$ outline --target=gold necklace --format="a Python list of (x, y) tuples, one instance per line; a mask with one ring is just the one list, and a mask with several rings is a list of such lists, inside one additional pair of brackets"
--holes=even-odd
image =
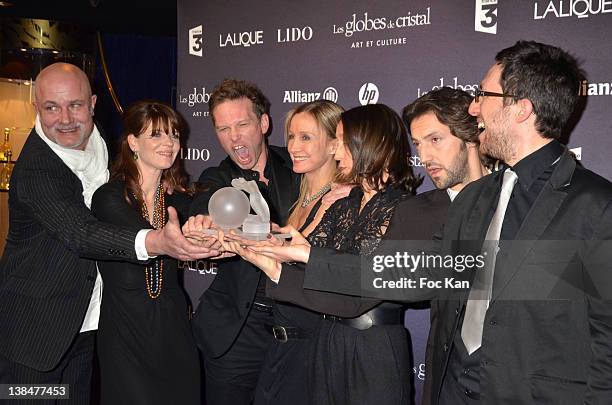
[[(152, 260), (151, 266), (145, 266), (145, 280), (147, 295), (152, 299), (158, 298), (162, 291), (163, 277), (163, 259), (159, 257)], [(150, 223), (154, 229), (162, 229), (166, 221), (165, 196), (163, 187), (160, 183), (156, 192), (154, 200), (154, 205), (153, 217)], [(148, 211), (144, 197), (141, 206), (141, 214), (145, 220), (149, 221)]]
[(317, 199), (326, 193), (331, 189), (331, 182), (328, 182), (327, 184), (323, 186), (320, 190), (313, 194), (309, 197), (305, 198), (301, 203), (301, 207), (304, 208), (308, 206), (311, 202)]

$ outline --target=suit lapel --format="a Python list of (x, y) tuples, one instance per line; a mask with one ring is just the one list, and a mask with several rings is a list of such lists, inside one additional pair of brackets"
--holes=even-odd
[(497, 201), (502, 179), (503, 171), (494, 173), (484, 185), (467, 219), (465, 231), (461, 235), (461, 240), (476, 241), (482, 241), (487, 231), (488, 226), (493, 214), (495, 206)]
[(66, 174), (65, 176), (71, 179), (77, 189), (78, 194), (82, 196), (83, 190), (83, 186), (80, 179), (77, 176), (62, 160), (40, 137), (35, 131), (35, 129), (32, 129), (22, 150), (25, 149), (31, 148), (30, 154), (38, 158), (49, 159), (55, 165), (61, 168)]
[(496, 300), (521, 267), (524, 261), (534, 245), (533, 241), (539, 240), (556, 215), (567, 195), (565, 189), (570, 183), (576, 164), (572, 156), (566, 151), (562, 156), (550, 179), (544, 186), (540, 194), (524, 220), (515, 238), (516, 243), (509, 243), (510, 247), (503, 257), (499, 256), (495, 266), (495, 273), (493, 287), (492, 302)]

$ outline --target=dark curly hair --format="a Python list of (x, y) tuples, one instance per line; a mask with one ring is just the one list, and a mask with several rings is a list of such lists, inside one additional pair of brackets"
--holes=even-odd
[(409, 132), (410, 130), (410, 124), (414, 119), (430, 112), (433, 112), (438, 120), (449, 128), (452, 134), (456, 137), (464, 141), (479, 144), (477, 122), (476, 117), (468, 113), (469, 106), (473, 98), (470, 94), (462, 90), (456, 89), (449, 87), (444, 87), (430, 91), (404, 108), (402, 112), (402, 115)]

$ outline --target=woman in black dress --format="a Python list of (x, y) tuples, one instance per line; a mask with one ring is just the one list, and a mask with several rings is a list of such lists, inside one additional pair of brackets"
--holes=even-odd
[[(286, 119), (285, 128), (288, 151), (292, 159), (294, 172), (303, 174), (298, 199), (291, 212), (288, 223), (298, 229), (306, 238), (319, 222), (333, 200), (323, 198), (330, 190), (337, 173), (336, 163), (334, 156), (337, 144), (335, 137), (335, 129), (339, 121), (342, 108), (333, 102), (324, 99), (304, 104), (289, 112)], [(255, 405), (274, 404), (310, 405), (314, 403), (310, 399), (305, 382), (309, 373), (311, 361), (310, 352), (322, 318), (320, 313), (286, 302), (276, 302), (273, 308), (274, 324), (267, 326), (276, 340), (268, 352), (262, 369), (255, 396)], [(336, 198), (340, 193), (336, 190)]]
[[(311, 353), (312, 371), (307, 379), (312, 404), (358, 404), (397, 405), (410, 403), (412, 396), (412, 373), (408, 335), (403, 325), (403, 307), (397, 304), (303, 289), (304, 267), (299, 265), (290, 266), (281, 272), (280, 260), (297, 260), (291, 254), (291, 248), (262, 246), (241, 247), (246, 241), (224, 243), (224, 247), (238, 253), (262, 269), (277, 285), (269, 290), (270, 297), (294, 303), (308, 309), (326, 314), (321, 324)], [(311, 245), (336, 249), (340, 251), (360, 255), (370, 255), (381, 241), (397, 205), (403, 200), (412, 196), (419, 182), (413, 175), (407, 159), (410, 153), (406, 131), (398, 115), (388, 107), (380, 104), (354, 108), (343, 113), (335, 134), (341, 144), (337, 148), (336, 159), (345, 182), (357, 185), (348, 196), (332, 205), (307, 240)]]
[[(178, 279), (177, 260), (167, 257), (155, 257), (145, 265), (125, 262), (97, 262), (104, 283), (98, 337), (98, 352), (101, 376), (101, 402), (108, 405), (165, 404), (200, 405), (200, 374), (197, 350), (191, 334), (186, 297)], [(180, 146), (181, 120), (169, 106), (156, 102), (142, 101), (134, 104), (124, 113), (121, 149), (112, 169), (111, 181), (99, 188), (93, 196), (92, 211), (101, 221), (144, 228), (158, 229), (164, 226), (168, 218), (167, 208), (172, 206), (179, 212), (187, 212), (190, 198), (185, 194), (187, 177), (177, 156)], [(166, 187), (173, 187), (173, 195), (167, 194)]]

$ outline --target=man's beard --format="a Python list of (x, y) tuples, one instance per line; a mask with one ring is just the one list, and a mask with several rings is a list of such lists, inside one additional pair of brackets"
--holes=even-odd
[(491, 122), (490, 124), (486, 124), (484, 131), (484, 139), (481, 139), (480, 144), (480, 152), (485, 155), (506, 162), (512, 158), (516, 152), (516, 148), (513, 139), (508, 130), (509, 124), (507, 116), (504, 112), (505, 108), (503, 108)]
[(432, 179), (432, 180), (438, 189), (444, 189), (449, 188), (466, 181), (469, 174), (467, 148), (465, 142), (462, 142), (459, 152), (449, 167), (444, 169), (447, 175), (446, 178), (440, 178), (436, 180)]

